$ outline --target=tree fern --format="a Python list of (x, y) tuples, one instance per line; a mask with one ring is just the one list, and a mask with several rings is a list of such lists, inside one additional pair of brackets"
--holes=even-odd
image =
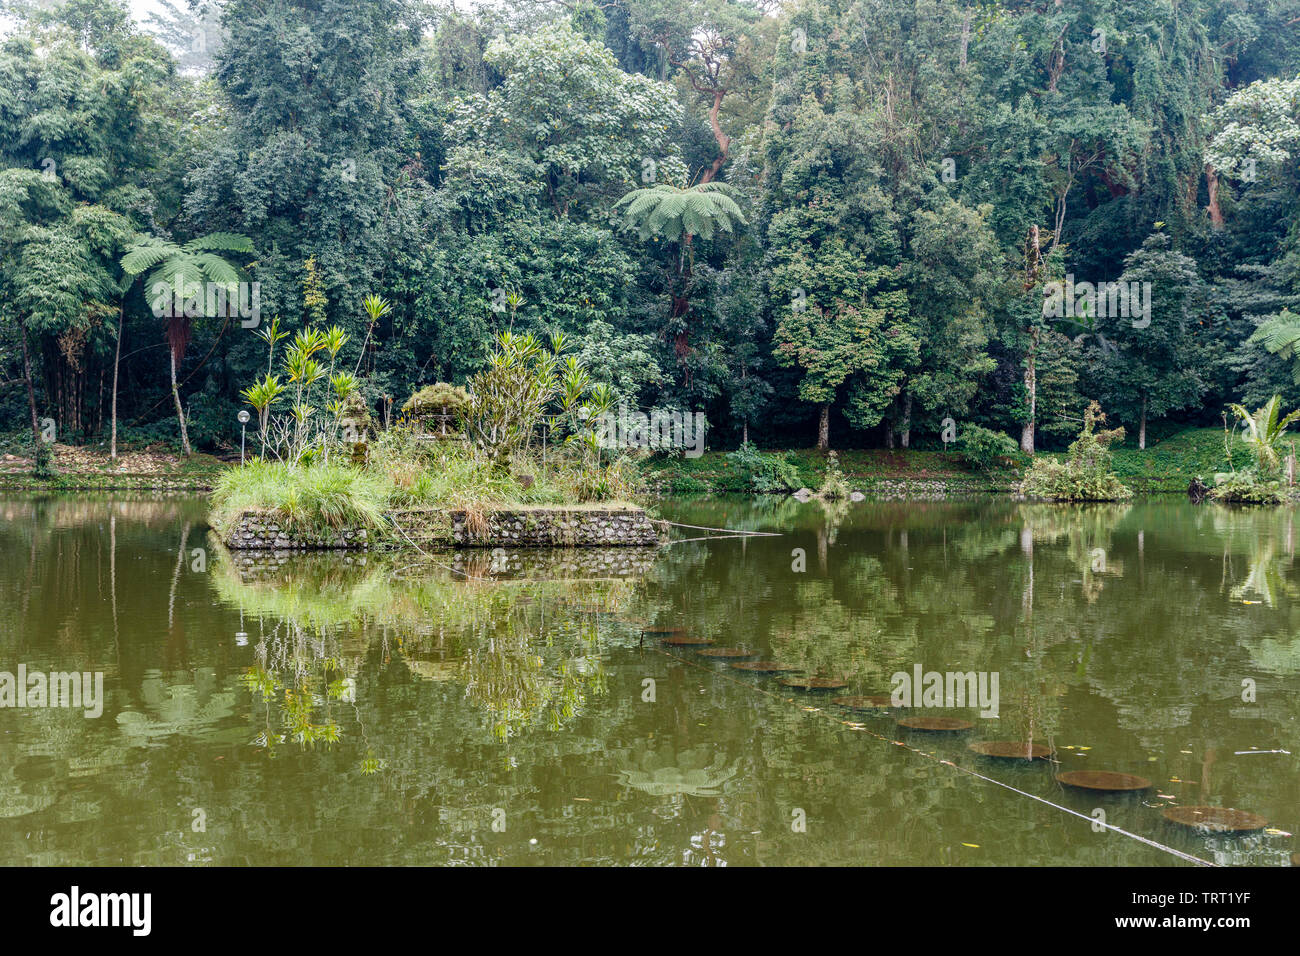
[(710, 182), (684, 188), (665, 183), (634, 190), (621, 198), (615, 205), (616, 210), (622, 207), (625, 225), (636, 228), (642, 240), (657, 236), (676, 242), (693, 235), (712, 240), (716, 231), (733, 232), (736, 225), (746, 225), (745, 217), (733, 197), (731, 187), (723, 183)]
[(1285, 308), (1281, 313), (1267, 318), (1248, 339), (1249, 343), (1262, 345), (1270, 353), (1293, 362), (1292, 371), (1294, 381), (1300, 385), (1300, 316)]

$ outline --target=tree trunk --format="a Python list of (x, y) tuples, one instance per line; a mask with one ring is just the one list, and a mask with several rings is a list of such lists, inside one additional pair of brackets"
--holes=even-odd
[(1208, 200), (1207, 209), (1213, 229), (1223, 228), (1224, 220), (1218, 198), (1219, 180), (1215, 168), (1207, 163), (1205, 170)]
[(113, 372), (112, 396), (111, 401), (111, 426), (110, 459), (115, 461), (117, 457), (116, 441), (117, 437), (117, 403), (121, 340), (123, 328), (124, 302), (119, 308), (119, 322)]
[(1027, 394), (1028, 406), (1028, 417), (1022, 429), (1022, 434), (1020, 443), (1022, 452), (1032, 456), (1035, 450), (1036, 396), (1036, 351), (1038, 340), (1038, 329), (1033, 329), (1030, 333), (1030, 347), (1026, 356), (1026, 364), (1024, 376), (1024, 382)]
[(829, 403), (822, 405), (820, 415), (818, 433), (818, 450), (824, 452), (829, 450), (829, 428), (830, 404)]
[(727, 91), (726, 89), (714, 89), (713, 94), (714, 99), (708, 114), (711, 129), (719, 150), (719, 154), (709, 169), (705, 170), (700, 181), (704, 183), (712, 182), (729, 157), (730, 138), (722, 131), (719, 121), (720, 108)]
[(1140, 450), (1145, 450), (1146, 446), (1147, 405), (1147, 397), (1144, 395), (1142, 399), (1139, 430), (1139, 442), (1138, 446)]
[(28, 398), (33, 438), (34, 442), (39, 443), (41, 439), (33, 387), (25, 318), (20, 317), (19, 322), (23, 361), (23, 374)]
[(748, 434), (748, 425), (747, 421), (742, 424), (742, 444), (748, 445), (749, 441)]
[(904, 449), (908, 448), (910, 444), (910, 427), (911, 421), (912, 399), (910, 395), (905, 396), (902, 426), (901, 431), (901, 444)]
[(192, 455), (192, 450), (189, 442), (183, 409), (181, 404), (177, 382), (176, 358), (174, 351), (169, 348), (170, 370), (170, 384), (180, 429), (183, 451), (186, 456)]

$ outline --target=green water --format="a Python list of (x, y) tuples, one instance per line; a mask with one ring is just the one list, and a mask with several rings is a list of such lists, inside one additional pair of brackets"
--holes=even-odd
[[(273, 576), (239, 574), (207, 535), (201, 498), (8, 497), (0, 500), (0, 671), (102, 671), (106, 700), (99, 718), (66, 708), (0, 709), (0, 850), (5, 864), (519, 864), (790, 865), (1187, 864), (1167, 851), (1069, 815), (1033, 795), (1192, 856), (1228, 864), (1287, 865), (1296, 849), (1300, 694), (1300, 581), (1292, 510), (1245, 511), (1162, 500), (1118, 506), (1062, 507), (996, 501), (823, 505), (741, 500), (664, 503), (661, 514), (689, 524), (779, 532), (781, 536), (682, 543), (608, 574), (566, 566), (571, 555), (475, 553), (455, 571), (402, 558), (298, 557)], [(977, 671), (999, 676), (998, 717), (970, 708), (919, 709), (913, 715), (967, 717), (974, 729), (951, 735), (902, 731), (888, 712), (851, 713), (830, 702), (640, 634), (640, 618), (846, 683), (844, 694), (889, 694), (894, 671)], [(1163, 808), (1190, 805), (1237, 807), (1265, 816), (1276, 831), (1227, 838), (1183, 829), (1162, 819)], [(1137, 773), (1154, 785), (1138, 795), (1103, 795), (1062, 787), (1053, 774), (1080, 769)], [(1001, 763), (967, 751), (973, 740), (1032, 740), (1055, 748), (1055, 761)]]

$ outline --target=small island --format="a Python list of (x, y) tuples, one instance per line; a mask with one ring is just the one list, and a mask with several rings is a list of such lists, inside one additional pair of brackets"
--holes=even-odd
[[(405, 402), (395, 423), (376, 429), (356, 374), (335, 367), (349, 336), (336, 326), (323, 329), (309, 327), (295, 334), (279, 356), (279, 372), (270, 372), (241, 393), (256, 415), (251, 459), (221, 474), (213, 494), (209, 521), (223, 544), (232, 550), (364, 550), (372, 548), (483, 547), (655, 547), (667, 540), (664, 530), (637, 501), (637, 470), (620, 452), (604, 449), (599, 430), (614, 401), (610, 386), (595, 381), (583, 363), (567, 353), (568, 341), (558, 333), (545, 342), (531, 334), (500, 333), (492, 342), (489, 364), (463, 388), (441, 383), (421, 388)], [(259, 334), (268, 345), (267, 369), (275, 368), (278, 344), (289, 337), (275, 320)], [(380, 315), (387, 303), (371, 296), (366, 309)]]

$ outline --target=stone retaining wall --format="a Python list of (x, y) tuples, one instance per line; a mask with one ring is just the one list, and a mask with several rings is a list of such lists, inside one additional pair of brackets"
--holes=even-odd
[(276, 514), (268, 512), (245, 512), (225, 539), (226, 546), (233, 550), (285, 551), (296, 550), (359, 550), (369, 548), (370, 536), (366, 530), (341, 530), (328, 534), (314, 534), (290, 528)]
[(531, 510), (490, 512), (485, 515), (485, 526), (468, 519), (465, 512), (451, 512), (452, 539), (455, 544), (479, 547), (545, 547), (654, 546), (665, 540), (659, 529), (641, 509), (601, 510), (577, 509)]
[(275, 512), (244, 512), (223, 542), (234, 551), (367, 550), (375, 546), (410, 547), (534, 548), (541, 547), (636, 547), (657, 546), (667, 540), (666, 529), (639, 509), (557, 508), (486, 512), (473, 518), (463, 511), (443, 512), (425, 508), (394, 512), (391, 516), (394, 526), (383, 533), (344, 529), (326, 534), (315, 534), (291, 529)]

